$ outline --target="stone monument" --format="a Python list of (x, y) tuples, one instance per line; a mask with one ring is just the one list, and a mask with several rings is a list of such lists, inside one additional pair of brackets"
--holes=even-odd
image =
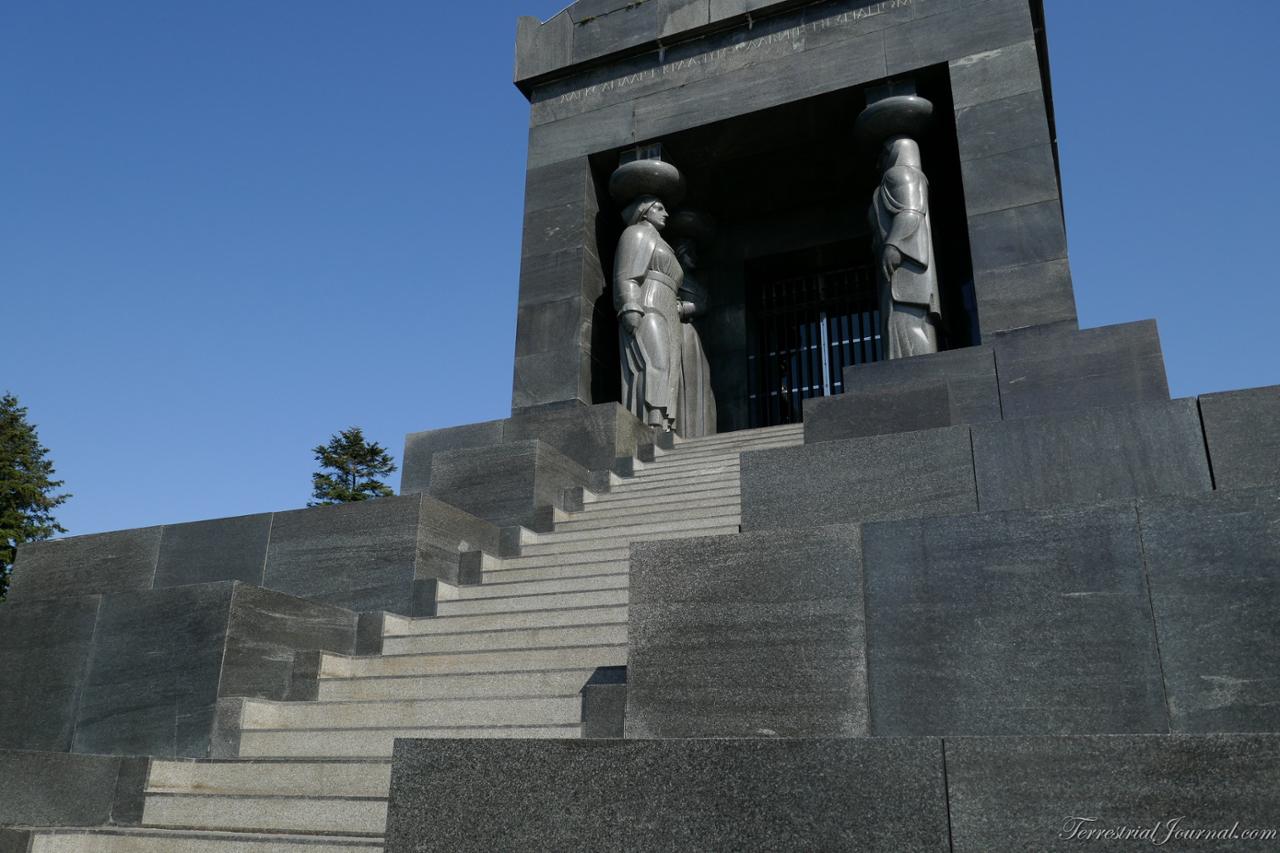
[[(407, 435), (399, 497), (23, 544), (0, 627), (0, 850), (24, 853), (419, 853), (423, 851), (752, 849), (964, 853), (1111, 849), (1105, 833), (1189, 831), (1166, 849), (1277, 849), (1280, 820), (1280, 386), (1171, 400), (1155, 321), (1079, 329), (1065, 241), (1041, 0), (640, 0), (580, 0), (547, 21), (520, 20), (515, 81), (532, 105), (510, 417)], [(873, 147), (852, 154), (850, 133), (860, 113)], [(859, 203), (877, 193), (873, 228)]]

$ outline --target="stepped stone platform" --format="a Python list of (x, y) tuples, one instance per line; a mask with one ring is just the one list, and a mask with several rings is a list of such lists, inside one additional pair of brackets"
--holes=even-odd
[[(22, 545), (0, 631), (0, 853), (406, 853), (410, 851), (730, 850), (997, 851), (1147, 848), (1280, 850), (1280, 385), (1171, 400), (1155, 321), (1079, 329), (1066, 251), (1042, 4), (1037, 0), (760, 0), (579, 0), (548, 21), (520, 20), (515, 81), (532, 105), (510, 418), (408, 434), (399, 495), (360, 503), (167, 525)], [(851, 283), (864, 260), (865, 207), (849, 191), (868, 182), (851, 126), (880, 88), (912, 85), (933, 100), (934, 128), (924, 140), (948, 350), (878, 362), (869, 306), (854, 362), (829, 342), (791, 389), (755, 383), (770, 340), (757, 331), (759, 271), (829, 261)], [(725, 221), (706, 252), (712, 311), (701, 325), (721, 434), (687, 437), (649, 428), (619, 401), (618, 329), (608, 275), (621, 225), (606, 185), (619, 162), (660, 141), (712, 177), (690, 192)], [(752, 400), (802, 391), (814, 395), (789, 410)]]

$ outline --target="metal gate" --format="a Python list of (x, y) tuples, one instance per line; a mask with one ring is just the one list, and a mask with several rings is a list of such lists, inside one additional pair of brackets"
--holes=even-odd
[(879, 312), (874, 301), (874, 273), (870, 267), (858, 267), (770, 282), (756, 289), (752, 306), (754, 339), (748, 365), (750, 427), (757, 427), (801, 421), (803, 400), (843, 392), (843, 370), (846, 366), (876, 361), (883, 357), (879, 326)]

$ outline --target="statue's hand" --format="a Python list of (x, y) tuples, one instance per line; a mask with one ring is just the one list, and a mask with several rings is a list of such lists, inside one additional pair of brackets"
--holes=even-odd
[(642, 312), (629, 310), (623, 312), (618, 316), (623, 329), (630, 333), (634, 333), (638, 328), (644, 316)]
[(892, 282), (893, 275), (902, 263), (902, 256), (900, 251), (895, 246), (884, 246), (881, 257), (882, 269), (886, 282)]

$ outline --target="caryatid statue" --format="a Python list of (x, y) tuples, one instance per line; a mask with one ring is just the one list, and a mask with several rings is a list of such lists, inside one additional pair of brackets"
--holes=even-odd
[(677, 427), (681, 392), (683, 335), (679, 293), (683, 279), (682, 267), (672, 247), (660, 236), (668, 221), (667, 205), (677, 205), (684, 195), (684, 179), (674, 165), (658, 159), (640, 159), (621, 165), (610, 178), (610, 194), (621, 207), (626, 226), (616, 249), (613, 279), (613, 296), (620, 327), (622, 403), (643, 422), (663, 432)]
[(941, 305), (929, 210), (928, 181), (922, 169), (920, 150), (915, 137), (932, 115), (932, 103), (914, 94), (891, 96), (875, 101), (859, 116), (857, 130), (863, 144), (880, 146), (881, 180), (874, 193), (869, 213), (880, 291), (881, 332), (887, 359), (893, 359), (937, 352)]
[(710, 365), (695, 321), (706, 316), (708, 295), (699, 266), (699, 246), (709, 243), (715, 227), (709, 216), (698, 211), (683, 209), (670, 218), (666, 233), (682, 267), (683, 277), (679, 293), (682, 328), (682, 377), (676, 429), (681, 438), (689, 438), (716, 434), (717, 427), (717, 410), (711, 384)]

